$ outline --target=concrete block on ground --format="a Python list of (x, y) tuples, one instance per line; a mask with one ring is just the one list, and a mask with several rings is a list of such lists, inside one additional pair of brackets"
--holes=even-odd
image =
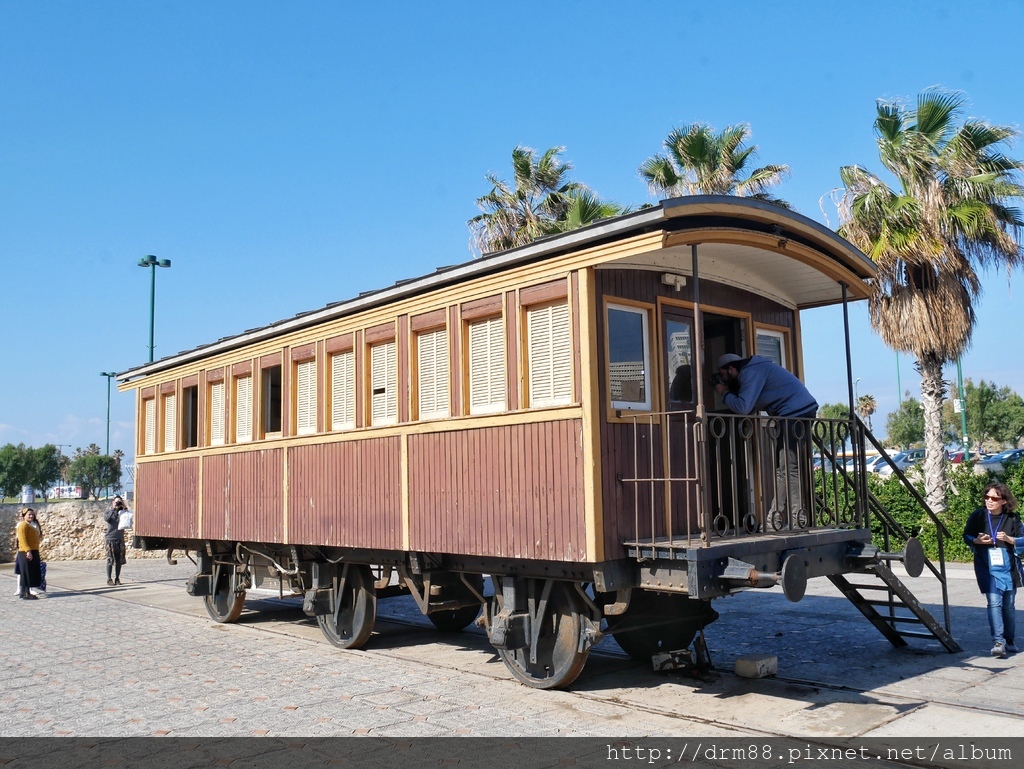
[(737, 676), (748, 678), (758, 678), (773, 677), (777, 675), (778, 659), (776, 655), (758, 654), (737, 657), (735, 664), (735, 672)]

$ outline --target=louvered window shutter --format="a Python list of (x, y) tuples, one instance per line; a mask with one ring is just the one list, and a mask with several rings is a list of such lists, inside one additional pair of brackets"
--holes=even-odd
[(210, 444), (214, 446), (224, 445), (225, 439), (224, 398), (224, 382), (218, 382), (211, 385), (210, 394)]
[(237, 442), (248, 442), (252, 440), (252, 376), (247, 376), (236, 379), (236, 422), (235, 437)]
[(443, 418), (449, 416), (449, 365), (448, 336), (446, 328), (419, 334), (417, 355), (418, 361), (418, 407), (420, 419)]
[(176, 395), (172, 394), (164, 397), (164, 442), (163, 451), (174, 451), (177, 447), (176, 442), (177, 432), (176, 428), (177, 424)]
[(354, 352), (348, 351), (332, 356), (332, 430), (353, 429), (355, 425)]
[(315, 360), (300, 362), (296, 367), (297, 390), (296, 409), (296, 435), (308, 435), (316, 432), (316, 412), (317, 408), (316, 387), (316, 365)]
[(568, 303), (561, 303), (527, 311), (530, 406), (538, 407), (569, 404), (572, 397), (572, 353)]
[(144, 454), (150, 454), (156, 453), (156, 400), (152, 398), (145, 401), (145, 433)]
[(371, 350), (371, 424), (378, 425), (395, 424), (397, 420), (397, 394), (396, 343), (392, 341), (373, 346)]
[(506, 410), (506, 377), (504, 335), (501, 316), (469, 324), (469, 364), (470, 414), (491, 413)]

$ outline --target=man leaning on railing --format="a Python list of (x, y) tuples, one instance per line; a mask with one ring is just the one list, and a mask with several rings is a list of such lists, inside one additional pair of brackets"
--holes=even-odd
[(715, 384), (715, 390), (723, 399), (724, 404), (734, 413), (747, 415), (761, 411), (784, 420), (776, 470), (776, 495), (771, 508), (772, 521), (780, 514), (784, 523), (790, 521), (789, 512), (803, 509), (800, 474), (801, 462), (798, 458), (806, 452), (810, 423), (798, 421), (814, 419), (819, 405), (801, 381), (789, 371), (762, 356), (755, 355), (745, 359), (730, 352), (718, 358), (720, 381)]

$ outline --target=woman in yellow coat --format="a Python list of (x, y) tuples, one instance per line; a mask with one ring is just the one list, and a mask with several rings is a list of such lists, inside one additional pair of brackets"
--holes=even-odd
[(32, 594), (30, 588), (38, 588), (41, 583), (41, 573), (39, 549), (41, 536), (36, 523), (36, 515), (34, 510), (28, 509), (16, 529), (18, 552), (17, 558), (21, 589), (20, 594), (20, 599), (35, 600), (36, 596)]

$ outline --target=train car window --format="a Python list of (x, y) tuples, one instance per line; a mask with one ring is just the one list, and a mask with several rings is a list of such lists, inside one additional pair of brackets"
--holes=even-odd
[(651, 406), (649, 329), (647, 311), (639, 308), (615, 305), (607, 305), (608, 371), (609, 392), (612, 409), (650, 410)]
[(691, 314), (678, 310), (671, 310), (666, 309), (663, 314), (665, 351), (665, 383), (669, 410), (677, 410), (691, 407), (695, 399), (693, 345), (693, 318)]
[(767, 358), (783, 368), (788, 368), (786, 357), (786, 341), (784, 332), (758, 328), (756, 332), (756, 340), (757, 354)]
[(354, 354), (351, 350), (332, 355), (332, 419), (331, 424), (333, 430), (351, 429), (355, 427), (355, 395)]
[(152, 454), (156, 453), (156, 401), (153, 397), (144, 401), (144, 454)]
[(252, 441), (253, 437), (252, 425), (253, 403), (252, 376), (246, 376), (236, 379), (235, 441), (240, 443)]
[(556, 304), (536, 308), (532, 307), (527, 310), (527, 346), (530, 405), (536, 407), (570, 404), (572, 397), (572, 341), (570, 329), (569, 307), (565, 301)]
[(469, 374), (469, 404), (470, 414), (479, 414), (500, 412), (505, 410), (507, 401), (505, 340), (503, 319), (500, 315), (468, 324)]
[(210, 445), (219, 446), (225, 443), (224, 387), (223, 381), (210, 384), (209, 394), (210, 430)]
[(371, 384), (371, 425), (396, 424), (398, 420), (397, 397), (397, 346), (394, 340), (375, 345), (370, 348)]
[(422, 333), (417, 336), (417, 348), (418, 418), (423, 419), (445, 418), (449, 416), (449, 363), (448, 334), (446, 328), (439, 328), (434, 330)]
[(264, 437), (274, 437), (279, 436), (282, 430), (282, 366), (278, 364), (263, 369), (262, 374), (260, 398), (261, 402), (260, 414), (262, 419), (261, 430)]
[(177, 447), (177, 403), (176, 394), (169, 394), (163, 397), (164, 430), (163, 451), (165, 452), (174, 451)]
[(199, 404), (198, 391), (198, 386), (183, 387), (182, 418), (184, 448), (193, 448), (198, 446), (198, 408)]
[(310, 435), (316, 432), (317, 399), (316, 394), (316, 364), (315, 359), (301, 362), (296, 365), (296, 435)]

